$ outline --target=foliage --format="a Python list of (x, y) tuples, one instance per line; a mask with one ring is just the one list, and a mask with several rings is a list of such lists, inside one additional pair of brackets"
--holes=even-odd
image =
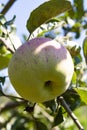
[[(58, 1), (60, 0), (50, 0), (52, 1), (45, 2), (45, 3), (41, 5), (31, 13), (31, 15), (27, 22), (27, 27), (30, 33), (31, 33), (38, 27), (42, 24), (47, 21), (53, 17), (54, 17), (65, 11), (70, 9), (71, 8), (70, 3), (71, 2), (66, 1), (65, 3), (65, 0), (61, 0), (61, 2)], [(46, 11), (49, 10), (48, 12)]]
[[(73, 40), (79, 39), (83, 30), (86, 31), (87, 28), (86, 11), (83, 6), (84, 2), (83, 0), (73, 0), (72, 6), (69, 1), (61, 0), (61, 2), (58, 0), (49, 0), (41, 5), (33, 11), (32, 11), (30, 16), (27, 21), (27, 28), (30, 32), (29, 39), (36, 37), (49, 37), (56, 40), (62, 44), (68, 49), (71, 54), (74, 64), (74, 72), (72, 80), (69, 89), (62, 95), (67, 105), (73, 111), (78, 110), (78, 107), (86, 106), (87, 104), (87, 74), (87, 35), (83, 40), (82, 47), (77, 43)], [(2, 100), (4, 95), (6, 101), (3, 106), (1, 104), (0, 109), (0, 128), (1, 130), (4, 128), (8, 129), (8, 127), (13, 130), (17, 130), (21, 129), (26, 130), (49, 130), (53, 129), (58, 128), (62, 130), (66, 129), (66, 125), (68, 121), (67, 111), (70, 112), (61, 104), (60, 99), (60, 97), (58, 97), (52, 101), (46, 102), (42, 104), (33, 104), (23, 99), (8, 95), (3, 92), (3, 88), (6, 82), (7, 76), (0, 76), (0, 95)], [(4, 38), (9, 38), (10, 34), (15, 32), (15, 27), (13, 26), (15, 21), (15, 16), (9, 21), (7, 21), (4, 15), (0, 13), (0, 66), (0, 70), (2, 70), (9, 66), (8, 65), (10, 59), (15, 50), (14, 44), (13, 44), (11, 40), (11, 43), (14, 49), (14, 51), (1, 39)], [(75, 128), (71, 128), (69, 123), (68, 122), (67, 129), (75, 130), (73, 129)], [(78, 128), (83, 128), (79, 126), (78, 126)], [(71, 118), (74, 120), (74, 117)], [(49, 7), (49, 12), (48, 10)]]

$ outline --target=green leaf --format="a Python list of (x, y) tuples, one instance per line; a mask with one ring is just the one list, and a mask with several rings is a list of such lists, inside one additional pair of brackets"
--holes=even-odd
[(2, 87), (0, 83), (0, 96), (4, 96), (3, 92), (2, 91)]
[(72, 84), (75, 85), (76, 85), (77, 79), (77, 75), (75, 71), (74, 72), (72, 79)]
[(84, 104), (81, 104), (81, 100), (79, 95), (78, 94), (75, 90), (71, 88), (72, 89), (68, 89), (63, 95), (64, 98), (68, 105), (72, 111), (76, 109), (78, 107)]
[(62, 107), (60, 107), (57, 114), (54, 119), (53, 127), (58, 125), (64, 121), (62, 111)]
[(69, 1), (63, 0), (59, 1), (61, 0), (52, 0), (47, 2), (46, 2), (41, 5), (32, 12), (31, 13), (31, 14), (27, 22), (27, 25), (26, 25), (29, 32), (31, 33), (42, 24), (54, 17), (71, 9), (71, 5)]
[(81, 87), (77, 88), (75, 88), (76, 91), (79, 95), (82, 101), (86, 104), (87, 104), (87, 88)]
[(5, 79), (5, 77), (0, 77), (0, 96), (4, 96), (3, 90), (2, 89), (2, 85), (4, 85)]
[(76, 6), (76, 13), (77, 19), (81, 19), (83, 17), (84, 13), (84, 7), (83, 2), (84, 4), (83, 0), (74, 0), (74, 2)]
[(55, 100), (51, 100), (43, 103), (46, 107), (48, 107), (53, 111), (51, 112), (56, 112), (57, 108), (57, 104), (56, 104)]
[(8, 21), (7, 20), (4, 24), (4, 25), (7, 29), (7, 25), (8, 26), (13, 24), (16, 17), (15, 14), (12, 19)]
[(4, 86), (5, 78), (6, 77), (0, 77), (0, 84), (1, 82)]
[(76, 56), (74, 59), (74, 64), (76, 65), (80, 63), (81, 63), (82, 59), (83, 58), (79, 55), (80, 56)]
[(87, 65), (87, 37), (86, 37), (83, 42), (83, 52), (85, 59)]
[(46, 126), (46, 125), (39, 121), (35, 121), (36, 126), (36, 130), (48, 130)]
[(0, 25), (3, 25), (6, 21), (6, 19), (3, 14), (0, 14)]
[(18, 115), (18, 116), (15, 120), (11, 127), (12, 130), (25, 130), (26, 129), (24, 123), (25, 125), (25, 119), (24, 119)]

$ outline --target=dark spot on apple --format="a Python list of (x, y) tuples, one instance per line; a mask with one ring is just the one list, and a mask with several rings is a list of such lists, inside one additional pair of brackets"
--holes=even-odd
[(48, 64), (48, 58), (46, 56), (46, 61)]
[(52, 81), (49, 80), (45, 82), (45, 87), (51, 87), (52, 85)]

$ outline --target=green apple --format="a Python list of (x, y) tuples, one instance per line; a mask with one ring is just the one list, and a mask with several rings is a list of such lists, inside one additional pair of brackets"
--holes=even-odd
[(44, 102), (53, 99), (58, 96), (62, 94), (66, 91), (70, 84), (72, 77), (74, 69), (74, 67), (72, 59), (70, 54), (66, 48), (56, 41), (48, 38), (34, 38), (24, 44), (17, 49), (12, 58), (10, 61), (8, 68), (9, 77), (12, 84), (20, 96), (24, 97), (23, 98), (28, 100), (32, 102)]
[[(9, 37), (5, 38), (6, 37), (0, 37), (0, 70), (1, 70), (7, 67), (10, 59), (12, 56), (11, 52), (9, 50), (13, 50), (12, 51), (14, 52), (15, 51), (14, 48), (15, 47), (16, 50), (19, 46), (23, 45), (22, 44), (20, 40), (16, 35), (11, 33), (10, 35), (9, 33)], [(8, 47), (9, 49), (8, 51)], [(13, 46), (14, 44), (14, 47)]]

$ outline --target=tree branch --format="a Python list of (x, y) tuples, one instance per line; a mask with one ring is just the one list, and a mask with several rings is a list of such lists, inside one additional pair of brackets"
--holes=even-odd
[(16, 102), (18, 101), (13, 102), (9, 102), (2, 107), (0, 109), (0, 114), (11, 109), (15, 109), (13, 108), (20, 106), (27, 105), (27, 102), (23, 100), (24, 101)]
[(1, 14), (5, 15), (7, 12), (9, 10), (16, 0), (9, 0), (7, 4), (6, 4), (4, 8), (1, 12)]
[(72, 119), (78, 128), (80, 130), (84, 130), (83, 126), (82, 126), (77, 118), (71, 110), (62, 96), (60, 96), (59, 99), (60, 103), (64, 108)]

